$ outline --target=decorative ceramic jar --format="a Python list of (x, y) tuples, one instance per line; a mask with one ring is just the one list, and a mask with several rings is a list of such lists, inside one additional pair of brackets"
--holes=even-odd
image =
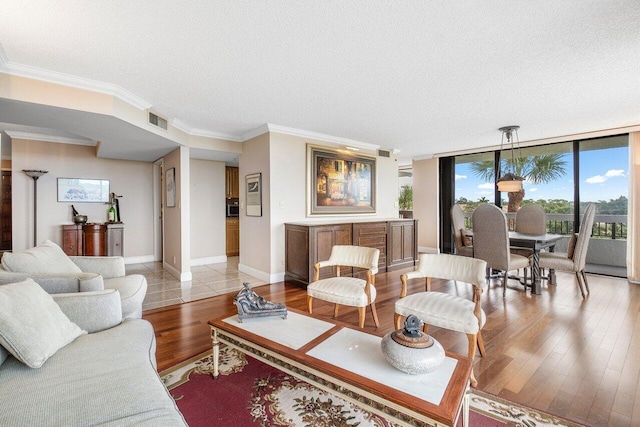
[(431, 337), (421, 331), (422, 323), (416, 315), (409, 315), (405, 321), (405, 325), (404, 329), (393, 331), (385, 335), (381, 342), (381, 349), (387, 360), (390, 364), (401, 371), (411, 374), (423, 374), (428, 373), (434, 370), (444, 361), (445, 353), (441, 344)]

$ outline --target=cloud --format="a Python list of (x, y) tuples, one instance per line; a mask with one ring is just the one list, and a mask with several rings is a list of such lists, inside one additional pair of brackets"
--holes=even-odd
[(625, 177), (624, 170), (610, 170), (605, 173), (605, 176), (609, 178), (612, 177)]
[(624, 170), (609, 170), (603, 175), (597, 175), (587, 178), (584, 182), (591, 184), (595, 184), (602, 183), (606, 181), (610, 178), (617, 177), (626, 177)]
[(584, 181), (587, 183), (592, 184), (602, 183), (606, 181), (608, 179), (604, 176), (600, 175), (595, 175), (595, 176), (588, 178)]
[(455, 174), (455, 180), (457, 181), (461, 179), (465, 179), (468, 177), (465, 175), (461, 175)]
[(538, 188), (534, 188), (536, 187), (532, 188), (531, 188), (526, 191), (530, 192), (534, 192), (538, 191)]
[(479, 185), (478, 184), (477, 188), (482, 189), (493, 189), (495, 184), (493, 183), (484, 183)]

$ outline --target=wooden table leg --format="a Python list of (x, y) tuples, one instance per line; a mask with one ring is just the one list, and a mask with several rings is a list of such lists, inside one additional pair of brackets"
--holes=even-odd
[(463, 410), (462, 408), (463, 414), (463, 427), (468, 427), (469, 425), (469, 419), (470, 401), (470, 397), (471, 389), (467, 388), (463, 398)]
[(212, 355), (214, 367), (213, 365), (213, 371), (212, 375), (214, 379), (217, 379), (219, 375), (219, 346), (220, 344), (217, 337), (217, 330), (213, 327), (211, 328), (212, 348)]

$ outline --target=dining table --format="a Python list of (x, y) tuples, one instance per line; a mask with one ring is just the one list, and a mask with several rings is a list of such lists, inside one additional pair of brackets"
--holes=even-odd
[[(531, 284), (524, 284), (531, 289), (532, 294), (541, 294), (541, 285), (542, 277), (540, 273), (539, 262), (540, 253), (542, 249), (547, 249), (548, 251), (553, 252), (558, 241), (566, 237), (565, 235), (547, 233), (545, 234), (529, 234), (513, 231), (509, 231), (509, 242), (511, 247), (527, 248), (533, 250), (532, 259), (532, 280)], [(555, 270), (550, 269), (547, 278), (549, 284), (555, 284)], [(473, 230), (467, 230), (467, 237), (473, 237)]]
[[(533, 250), (532, 261), (532, 282), (530, 286), (532, 294), (541, 294), (541, 283), (542, 279), (539, 266), (539, 257), (542, 249), (546, 249), (553, 253), (557, 242), (565, 237), (564, 235), (547, 233), (536, 235), (510, 231), (509, 236), (510, 246), (524, 248), (528, 248)], [(555, 271), (551, 268), (547, 278), (549, 284), (555, 284)]]

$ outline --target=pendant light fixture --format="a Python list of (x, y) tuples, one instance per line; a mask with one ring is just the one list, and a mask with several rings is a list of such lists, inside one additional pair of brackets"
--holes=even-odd
[[(511, 163), (507, 163), (507, 170), (505, 174), (499, 177), (497, 184), (498, 191), (503, 192), (518, 192), (523, 189), (523, 184), (524, 178), (515, 174), (515, 160), (514, 135), (517, 140), (519, 150), (519, 140), (517, 132), (520, 126), (513, 125), (511, 126), (506, 126), (499, 129), (502, 133), (500, 152), (502, 155), (502, 149), (506, 137), (507, 144), (511, 146)], [(499, 175), (501, 172), (501, 168), (499, 168)]]

